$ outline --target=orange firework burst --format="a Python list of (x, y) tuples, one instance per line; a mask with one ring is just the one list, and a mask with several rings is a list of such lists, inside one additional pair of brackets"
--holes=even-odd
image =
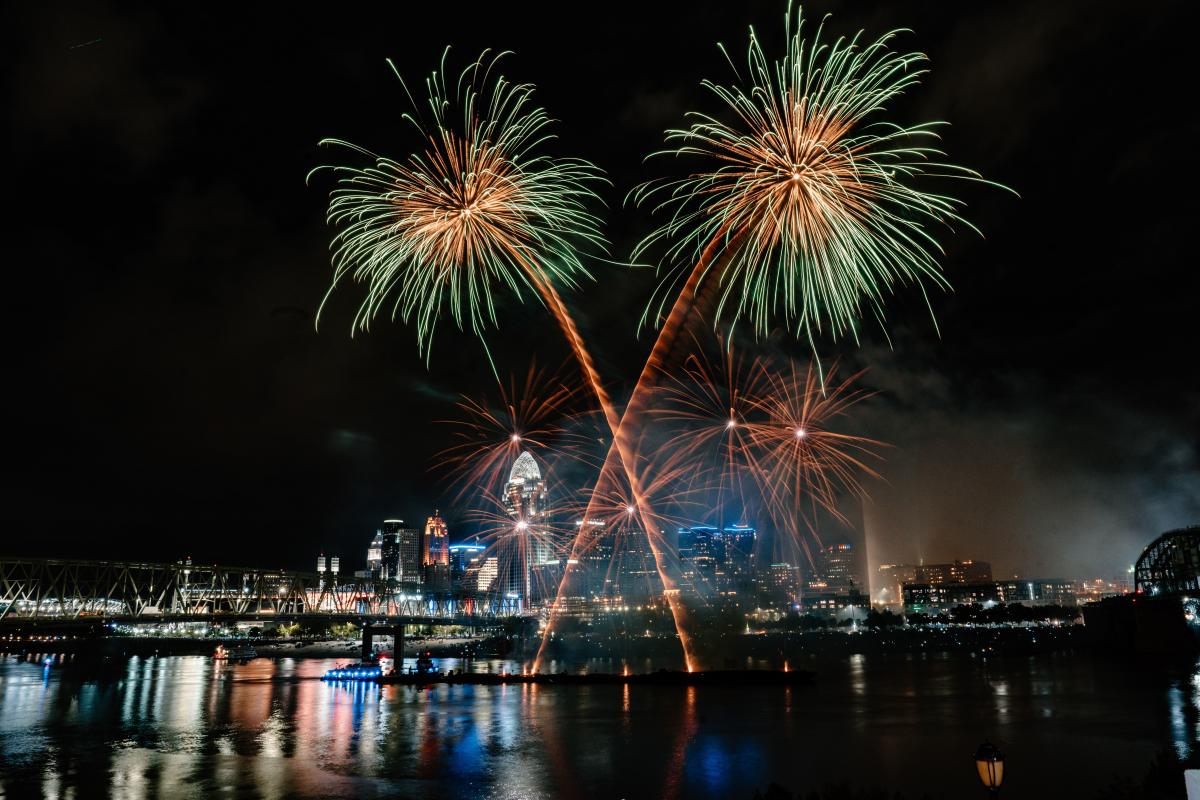
[(694, 349), (679, 370), (670, 374), (656, 393), (656, 402), (647, 415), (652, 429), (661, 430), (667, 438), (661, 451), (670, 454), (676, 470), (687, 473), (690, 487), (704, 487), (710, 498), (715, 491), (715, 502), (710, 502), (707, 512), (715, 513), (717, 522), (722, 523), (730, 513), (743, 517), (753, 502), (757, 480), (749, 460), (755, 399), (765, 392), (768, 382), (768, 372), (764, 361), (757, 359), (747, 362), (737, 357), (730, 345), (722, 345), (719, 358), (711, 360), (696, 340)]
[(861, 476), (880, 478), (872, 464), (880, 458), (877, 451), (886, 445), (876, 440), (836, 430), (851, 408), (872, 394), (856, 387), (861, 371), (838, 382), (836, 362), (822, 379), (811, 364), (802, 369), (793, 364), (768, 376), (767, 390), (752, 401), (760, 418), (750, 426), (751, 447), (766, 509), (776, 527), (809, 552), (804, 535), (806, 529), (814, 534), (813, 521), (818, 511), (826, 512), (844, 524), (850, 524), (838, 508), (839, 498), (846, 495), (864, 496)]
[(807, 535), (816, 535), (814, 520), (820, 511), (843, 523), (848, 523), (839, 509), (839, 500), (848, 495), (863, 495), (862, 477), (878, 477), (873, 464), (883, 443), (837, 430), (851, 408), (870, 395), (855, 385), (862, 372), (838, 381), (836, 363), (822, 381), (815, 368), (788, 363), (779, 367), (763, 357), (743, 363), (726, 347), (719, 360), (711, 362), (699, 352), (690, 357), (679, 372), (671, 375), (660, 390), (651, 421), (666, 432), (667, 444), (663, 449), (688, 472), (690, 491), (714, 499), (720, 524), (731, 514), (744, 521), (751, 513), (769, 519), (782, 537), (808, 552)]
[(526, 508), (512, 502), (512, 498), (485, 491), (476, 506), (467, 514), (466, 521), (476, 525), (478, 541), (486, 546), (485, 556), (497, 558), (497, 572), (493, 584), (486, 589), (502, 598), (519, 598), (523, 604), (535, 603), (553, 595), (561, 578), (561, 563), (571, 539), (570, 533), (555, 522), (556, 516), (548, 506), (536, 505)]
[(550, 372), (532, 363), (521, 381), (511, 375), (507, 384), (498, 383), (498, 396), (494, 401), (462, 395), (456, 405), (458, 418), (440, 421), (449, 429), (452, 443), (437, 455), (437, 465), (449, 472), (460, 496), (480, 489), (500, 494), (512, 466), (522, 452), (531, 452), (545, 464), (589, 463), (589, 447), (596, 444), (596, 437), (587, 433), (592, 426), (591, 414), (580, 410), (586, 387), (567, 382), (556, 373)]

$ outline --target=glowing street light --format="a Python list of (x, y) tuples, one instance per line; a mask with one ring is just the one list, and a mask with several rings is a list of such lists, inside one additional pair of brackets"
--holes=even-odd
[(998, 748), (989, 741), (985, 741), (976, 751), (975, 756), (976, 767), (981, 781), (988, 790), (991, 797), (998, 797), (1004, 775), (1004, 764), (1005, 756)]

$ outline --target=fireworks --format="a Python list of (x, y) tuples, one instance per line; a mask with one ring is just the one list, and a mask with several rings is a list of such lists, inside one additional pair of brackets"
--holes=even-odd
[(509, 595), (519, 596), (524, 603), (531, 603), (554, 594), (561, 576), (560, 562), (571, 537), (567, 531), (555, 524), (548, 508), (510, 506), (511, 498), (485, 491), (482, 495), (482, 502), (467, 515), (467, 521), (477, 527), (479, 543), (486, 545), (486, 555), (497, 559), (497, 578), (490, 590), (503, 599)]
[(934, 176), (983, 181), (975, 171), (937, 161), (945, 155), (927, 143), (936, 138), (937, 122), (904, 127), (878, 118), (888, 103), (919, 82), (926, 58), (920, 53), (899, 54), (890, 49), (895, 30), (868, 44), (861, 35), (823, 43), (823, 22), (809, 39), (804, 36), (804, 19), (788, 9), (786, 26), (787, 50), (782, 60), (770, 62), (752, 30), (745, 69), (730, 86), (703, 81), (724, 108), (715, 115), (693, 113), (689, 128), (668, 131), (669, 155), (697, 155), (712, 164), (684, 179), (653, 181), (635, 189), (634, 197), (670, 217), (636, 247), (635, 261), (660, 242), (668, 244), (664, 261), (673, 266), (642, 321), (658, 322), (666, 308), (665, 290), (675, 285), (679, 267), (696, 266), (677, 302), (690, 302), (702, 283), (715, 289), (716, 320), (746, 321), (762, 336), (779, 320), (815, 347), (815, 336), (825, 331), (836, 337), (855, 331), (866, 310), (881, 320), (883, 299), (900, 283), (948, 285), (935, 257), (941, 251), (930, 227), (965, 222), (959, 214), (960, 200), (917, 188), (918, 179)]
[(450, 434), (451, 444), (438, 454), (437, 465), (449, 472), (461, 496), (483, 489), (490, 492), (500, 492), (513, 464), (521, 453), (527, 451), (556, 468), (576, 463), (587, 467), (595, 459), (592, 450), (596, 440), (590, 415), (580, 411), (582, 386), (567, 381), (560, 373), (549, 372), (533, 363), (522, 380), (512, 376), (507, 383), (499, 383), (496, 401), (462, 395), (455, 406), (458, 414), (455, 418), (441, 421)]
[[(598, 218), (588, 211), (603, 175), (590, 162), (544, 154), (552, 120), (532, 100), (533, 86), (506, 81), (488, 53), (449, 80), (443, 63), (426, 81), (424, 98), (406, 118), (418, 134), (413, 152), (399, 161), (332, 138), (367, 164), (327, 167), (337, 179), (329, 200), (333, 277), (325, 302), (346, 279), (366, 287), (351, 330), (364, 330), (382, 313), (414, 325), (421, 353), (428, 359), (436, 326), (445, 315), (481, 338), (498, 323), (497, 306), (507, 296), (524, 303), (531, 294), (552, 312), (586, 380), (579, 387), (532, 368), (523, 382), (509, 381), (498, 405), (463, 396), (451, 444), (439, 457), (477, 499), (469, 513), (508, 576), (497, 591), (554, 600), (533, 669), (538, 670), (574, 565), (604, 548), (639, 559), (637, 575), (656, 573), (691, 670), (696, 666), (666, 527), (716, 511), (718, 526), (752, 514), (770, 525), (776, 536), (802, 547), (818, 513), (840, 518), (840, 498), (863, 493), (862, 476), (873, 476), (880, 443), (837, 430), (842, 417), (865, 396), (852, 377), (761, 359), (740, 362), (728, 347), (711, 363), (699, 346), (681, 356), (682, 333), (699, 320), (748, 326), (761, 338), (781, 325), (808, 343), (815, 358), (817, 337), (856, 337), (863, 318), (883, 319), (885, 299), (902, 285), (949, 287), (938, 261), (937, 228), (965, 225), (960, 199), (926, 189), (926, 178), (987, 182), (973, 170), (947, 163), (935, 145), (938, 122), (904, 126), (882, 118), (883, 111), (925, 75), (925, 55), (893, 51), (894, 31), (871, 42), (859, 34), (826, 42), (822, 22), (808, 38), (801, 14), (788, 8), (784, 56), (771, 61), (752, 31), (745, 66), (729, 85), (705, 81), (720, 110), (691, 116), (689, 128), (668, 131), (669, 154), (707, 160), (689, 177), (646, 182), (632, 193), (667, 219), (634, 249), (634, 261), (661, 247), (664, 276), (642, 319), (662, 328), (620, 417), (560, 293), (590, 279), (582, 252), (606, 249)], [(540, 494), (532, 516), (514, 498), (507, 475), (524, 461), (571, 462), (591, 470), (579, 507), (579, 530), (551, 518)], [(576, 402), (589, 389), (608, 431), (581, 433)], [(598, 442), (608, 447), (602, 460), (591, 448)]]
[(807, 537), (816, 533), (813, 521), (821, 512), (844, 524), (849, 524), (838, 508), (841, 497), (863, 495), (862, 476), (879, 478), (874, 466), (883, 443), (837, 429), (855, 406), (870, 395), (856, 386), (862, 372), (838, 381), (836, 363), (825, 376), (824, 384), (813, 366), (802, 367), (792, 362), (780, 365), (762, 357), (743, 362), (726, 346), (717, 362), (708, 360), (698, 348), (678, 373), (669, 376), (650, 415), (650, 424), (662, 431), (671, 462), (686, 464), (688, 492), (705, 497), (704, 507), (717, 515), (719, 522), (752, 516), (771, 522), (776, 535), (808, 553)]
[(592, 187), (604, 180), (598, 169), (585, 161), (537, 153), (539, 146), (552, 137), (550, 116), (532, 102), (533, 87), (492, 75), (500, 56), (483, 55), (448, 85), (445, 63), (426, 80), (428, 125), (414, 99), (414, 114), (405, 114), (419, 135), (421, 148), (400, 162), (341, 140), (327, 139), (321, 143), (342, 146), (373, 161), (368, 167), (330, 166), (338, 180), (329, 200), (328, 223), (339, 229), (331, 244), (334, 273), (330, 293), (347, 277), (366, 285), (366, 295), (354, 319), (354, 328), (363, 329), (383, 310), (415, 325), (419, 347), (428, 358), (436, 323), (447, 308), (456, 324), (482, 336), (486, 327), (496, 325), (496, 289), (505, 288), (521, 299), (530, 292), (546, 302), (556, 283), (570, 288), (589, 277), (576, 245), (605, 247), (598, 220), (585, 206), (596, 197)]
[(743, 517), (756, 505), (756, 475), (750, 459), (756, 399), (766, 393), (769, 379), (766, 363), (760, 359), (744, 362), (729, 345), (722, 345), (719, 359), (710, 359), (696, 341), (696, 346), (679, 370), (668, 375), (648, 413), (649, 425), (666, 439), (660, 451), (671, 454), (671, 460), (688, 473), (687, 486), (704, 486), (709, 494), (706, 511), (715, 515), (715, 522), (722, 523), (732, 516)]
[(839, 509), (839, 498), (866, 495), (860, 477), (881, 478), (873, 465), (878, 461), (883, 442), (837, 430), (853, 407), (871, 395), (855, 386), (862, 372), (838, 380), (836, 363), (822, 378), (811, 364), (802, 369), (793, 363), (783, 370), (771, 370), (765, 391), (752, 400), (758, 419), (750, 427), (748, 448), (762, 498), (762, 508), (780, 534), (811, 557), (808, 534), (821, 544), (814, 523), (820, 511), (845, 525), (850, 524)]

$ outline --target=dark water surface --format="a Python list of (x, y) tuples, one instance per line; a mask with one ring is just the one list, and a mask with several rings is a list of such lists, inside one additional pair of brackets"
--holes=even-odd
[[(453, 687), (417, 688), (328, 685), (316, 679), (333, 661), (277, 659), (232, 666), (201, 657), (132, 658), (105, 680), (83, 680), (69, 670), (0, 659), (0, 796), (156, 798), (195, 797), (622, 798), (748, 798), (772, 780), (798, 792), (840, 782), (954, 799), (980, 795), (970, 756), (985, 736), (997, 741), (1009, 756), (1005, 797), (1092, 797), (1117, 774), (1139, 779), (1164, 746), (1186, 758), (1197, 744), (1199, 676), (1194, 672), (1070, 652), (1030, 657), (981, 660), (965, 656), (853, 656), (799, 665), (820, 671), (812, 687)], [(502, 669), (502, 662), (474, 662), (474, 669)], [(441, 669), (460, 667), (454, 659), (443, 659)]]

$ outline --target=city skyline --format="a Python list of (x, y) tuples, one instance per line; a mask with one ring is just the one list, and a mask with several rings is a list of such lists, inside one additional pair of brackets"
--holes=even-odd
[[(17, 526), (34, 529), (53, 511), (66, 550), (81, 556), (229, 559), (303, 568), (319, 552), (401, 510), (417, 522), (437, 508), (453, 508), (453, 493), (432, 466), (446, 434), (436, 425), (460, 392), (487, 392), (495, 382), (478, 342), (443, 325), (427, 367), (405, 325), (379, 321), (369, 336), (347, 337), (353, 302), (334, 298), (318, 333), (312, 321), (329, 279), (324, 185), (303, 189), (301, 177), (327, 156), (314, 144), (338, 123), (353, 140), (384, 147), (403, 126), (398, 117), (361, 112), (397, 89), (382, 59), (391, 55), (404, 75), (421, 75), (440, 55), (444, 36), (399, 51), (389, 31), (407, 26), (450, 31), (463, 57), (501, 41), (513, 50), (512, 75), (537, 75), (539, 98), (561, 121), (563, 141), (607, 170), (614, 186), (604, 197), (615, 260), (625, 259), (655, 219), (620, 202), (642, 175), (641, 159), (685, 109), (704, 105), (697, 75), (724, 73), (713, 43), (754, 26), (779, 35), (780, 9), (766, 4), (686, 17), (686, 31), (663, 42), (655, 31), (680, 29), (678, 11), (640, 9), (639, 31), (601, 32), (567, 45), (533, 16), (485, 11), (480, 25), (460, 32), (440, 9), (407, 10), (364, 34), (353, 21), (332, 17), (324, 33), (253, 10), (241, 20), (248, 37), (227, 42), (219, 59), (207, 48), (214, 31), (181, 17), (101, 9), (59, 19), (25, 8), (25, 27), (42, 33), (16, 44), (28, 75), (16, 96), (18, 182), (44, 192), (31, 170), (53, 159), (77, 175), (92, 213), (76, 219), (78, 237), (65, 243), (46, 219), (31, 218), (15, 246), (54, 241), (49, 253), (17, 255), (28, 264), (51, 259), (54, 270), (21, 272), (17, 296), (56, 296), (64, 320), (17, 358), (29, 386), (14, 452), (29, 467), (17, 487)], [(824, 342), (822, 355), (869, 368), (864, 385), (881, 393), (856, 419), (863, 431), (890, 444), (863, 519), (882, 562), (986, 558), (1001, 572), (1102, 575), (1127, 567), (1148, 537), (1200, 517), (1196, 444), (1198, 389), (1177, 348), (1190, 337), (1185, 297), (1168, 278), (1183, 268), (1184, 207), (1106, 206), (1099, 197), (1153, 195), (1158, 131), (1174, 130), (1168, 89), (1118, 67), (1129, 30), (1141, 30), (1145, 59), (1181, 59), (1170, 19), (1113, 6), (1104, 14), (973, 9), (952, 16), (920, 3), (909, 8), (838, 9), (831, 23), (838, 32), (912, 27), (905, 44), (929, 53), (933, 70), (923, 88), (896, 106), (901, 119), (947, 119), (946, 146), (957, 158), (1022, 195), (967, 190), (968, 209), (987, 240), (962, 232), (947, 238), (946, 268), (956, 292), (930, 295), (936, 329), (918, 291), (897, 295), (887, 339), (868, 327), (859, 346)], [(635, 335), (641, 302), (654, 288), (653, 272), (597, 263), (604, 282), (567, 296), (620, 403), (649, 341)], [(502, 302), (500, 329), (489, 343), (503, 376), (524, 373), (531, 353), (553, 368), (570, 355), (529, 308)], [(261, 74), (271, 52), (261, 42), (293, 41), (327, 54), (266, 101), (246, 75)], [(1107, 132), (1076, 121), (1100, 118), (1111, 96), (1137, 94), (1152, 118), (1128, 134), (1120, 163), (1104, 158)], [(264, 129), (256, 149), (213, 152), (194, 132), (229, 138), (228, 121), (251, 119)], [(1069, 23), (1085, 30), (1027, 63), (1031, 33), (1045, 36)], [(1117, 83), (1102, 93), (1089, 87), (1083, 65), (1100, 63)], [(610, 113), (597, 120), (579, 84), (597, 86)], [(1045, 71), (1085, 88), (1060, 95), (1039, 78)], [(13, 323), (26, 331), (45, 329), (30, 302)], [(280, 553), (264, 534), (282, 525), (296, 551)], [(139, 226), (112, 197), (125, 198), (157, 222)], [(799, 359), (806, 351), (783, 338), (764, 346)], [(1058, 202), (1064, 173), (1077, 184), (1072, 205)], [(643, 52), (653, 68), (628, 71), (627, 51)], [(37, 539), (14, 536), (12, 551), (35, 555)], [(334, 85), (323, 84), (332, 62), (344, 71)], [(538, 62), (573, 65), (545, 75)], [(185, 49), (190, 58), (174, 59), (164, 43)], [(1130, 263), (1148, 271), (1127, 282)]]
[(0, 796), (789, 800), (1033, 798), (1200, 800), (1200, 320), (1185, 143), (1194, 140), (1195, 2), (780, 0), (580, 4), (119, 4), (6, 4), (9, 236), (10, 512), (0, 558)]

